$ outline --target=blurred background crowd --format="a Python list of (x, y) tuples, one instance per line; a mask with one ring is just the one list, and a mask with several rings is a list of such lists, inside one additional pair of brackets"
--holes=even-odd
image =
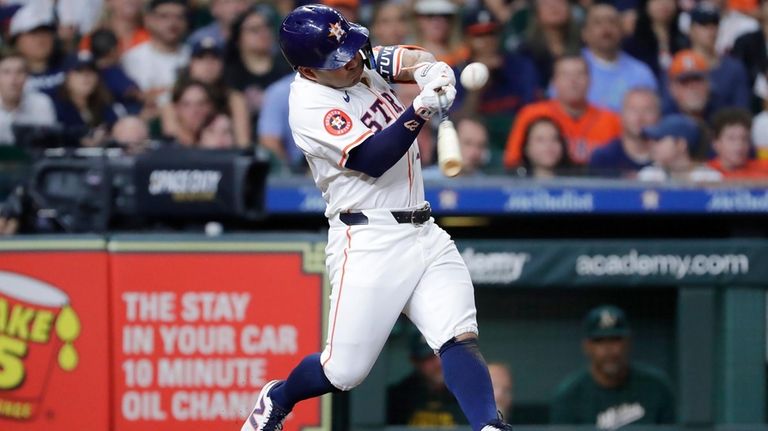
[[(768, 0), (321, 0), (370, 29), (373, 45), (416, 45), (430, 51), (460, 72), (470, 62), (483, 62), (491, 72), (486, 86), (470, 92), (457, 83), (458, 97), (450, 113), (459, 135), (464, 165), (461, 176), (547, 179), (560, 176), (634, 179), (651, 182), (678, 181), (708, 184), (768, 180)], [(281, 55), (276, 38), (282, 18), (302, 2), (287, 0), (0, 0), (0, 201), (5, 200), (3, 178), (15, 151), (57, 146), (110, 149), (131, 156), (167, 149), (236, 150), (271, 160), (270, 176), (307, 176), (305, 159), (293, 143), (288, 122), (288, 96), (295, 73)], [(594, 424), (596, 416), (604, 430), (642, 419), (642, 423), (674, 423), (676, 404), (666, 376), (631, 361), (629, 319), (621, 309), (605, 305), (584, 316), (582, 348), (587, 366), (568, 377), (565, 373), (544, 414), (520, 415), (518, 421)], [(408, 402), (387, 403), (387, 422), (406, 425), (451, 425), (464, 420), (442, 382), (438, 359), (417, 336), (407, 348), (414, 372), (389, 387), (389, 398)], [(423, 129), (418, 139), (425, 180), (442, 179), (435, 151), (437, 123)], [(508, 365), (491, 359), (499, 410), (512, 411), (512, 376)], [(0, 207), (0, 235), (44, 230), (36, 226), (20, 230), (21, 201), (11, 199)], [(409, 104), (419, 91), (416, 85), (398, 84), (395, 89), (403, 103)], [(625, 395), (637, 396), (643, 401), (627, 403)], [(643, 346), (664, 345), (654, 338)], [(578, 400), (602, 400), (592, 405)]]
[[(401, 1), (323, 0), (352, 20), (369, 26), (374, 45), (412, 44), (425, 48), (460, 72), (467, 63), (479, 61), (490, 68), (490, 81), (476, 92), (461, 89), (452, 113), (461, 139), (465, 162), (464, 175), (501, 174), (542, 178), (562, 175), (619, 176), (659, 182), (671, 178), (700, 182), (768, 177), (768, 111), (764, 111), (768, 90), (768, 2), (755, 0), (463, 0), (405, 0)], [(55, 130), (56, 140), (83, 146), (116, 145), (132, 155), (159, 146), (220, 149), (239, 148), (270, 155), (274, 175), (305, 174), (304, 158), (293, 144), (287, 118), (287, 97), (294, 74), (279, 52), (276, 35), (282, 17), (300, 3), (287, 0), (0, 0), (2, 47), (0, 58), (0, 146), (21, 145), (41, 136), (40, 130)], [(424, 130), (419, 140), (426, 179), (437, 177), (434, 126)], [(417, 94), (414, 85), (398, 85), (396, 90), (406, 104)]]

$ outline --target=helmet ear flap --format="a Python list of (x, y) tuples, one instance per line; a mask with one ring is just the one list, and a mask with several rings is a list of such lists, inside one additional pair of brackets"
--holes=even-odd
[(365, 43), (365, 44), (360, 50), (365, 66), (370, 70), (375, 70), (377, 66), (370, 39)]

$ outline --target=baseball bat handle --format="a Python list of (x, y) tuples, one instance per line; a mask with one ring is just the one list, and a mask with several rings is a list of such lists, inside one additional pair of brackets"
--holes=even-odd
[(438, 129), (438, 140), (437, 144), (438, 158), (438, 165), (444, 175), (448, 177), (455, 177), (461, 172), (462, 166), (462, 158), (460, 149), (458, 136), (452, 121), (446, 118), (441, 120)]

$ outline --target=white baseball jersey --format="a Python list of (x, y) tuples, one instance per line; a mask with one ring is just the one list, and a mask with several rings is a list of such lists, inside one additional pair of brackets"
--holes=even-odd
[[(377, 178), (346, 168), (345, 164), (351, 150), (396, 120), (405, 109), (385, 80), (375, 72), (364, 68), (365, 81), (343, 90), (326, 87), (297, 75), (291, 86), (289, 101), (289, 119), (296, 145), (304, 152), (316, 182), (327, 203), (326, 215), (330, 223), (326, 253), (327, 273), (332, 286), (326, 344), (320, 359), (326, 376), (335, 387), (348, 390), (360, 383), (370, 371), (400, 314), (404, 313), (424, 335), (429, 345), (437, 349), (453, 337), (466, 333), (478, 333), (473, 288), (467, 268), (449, 235), (431, 220), (422, 224), (397, 222), (390, 211), (424, 207), (425, 203), (418, 148), (415, 139), (401, 160)], [(338, 216), (339, 212), (360, 211), (367, 217), (367, 224), (345, 225)]]
[(297, 75), (291, 86), (289, 101), (289, 120), (296, 145), (304, 152), (315, 181), (327, 204), (325, 215), (330, 219), (341, 211), (381, 208), (394, 209), (415, 207), (424, 203), (424, 193), (418, 147), (415, 140), (405, 155), (378, 179), (344, 167), (350, 151), (366, 139), (396, 120), (405, 108), (387, 82), (377, 73), (366, 68), (363, 73), (370, 85), (361, 82), (347, 89), (336, 89), (322, 85)]

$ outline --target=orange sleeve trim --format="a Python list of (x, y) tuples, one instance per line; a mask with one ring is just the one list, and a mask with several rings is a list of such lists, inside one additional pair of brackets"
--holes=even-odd
[(347, 160), (349, 151), (350, 151), (360, 144), (366, 139), (374, 134), (372, 131), (368, 130), (365, 132), (354, 141), (346, 146), (342, 151), (342, 156), (339, 162), (339, 167), (344, 167)]

